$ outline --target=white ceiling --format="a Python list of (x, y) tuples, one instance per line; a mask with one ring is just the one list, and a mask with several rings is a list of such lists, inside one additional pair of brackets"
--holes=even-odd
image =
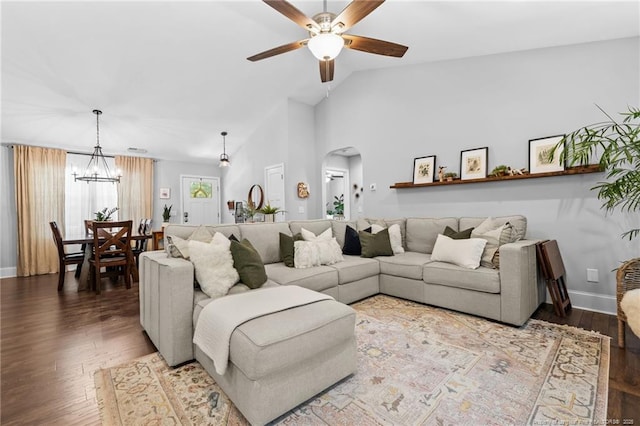
[[(305, 31), (261, 1), (152, 2), (1, 2), (2, 25), (2, 142), (58, 147), (89, 153), (95, 141), (95, 117), (90, 111), (101, 108), (101, 143), (106, 154), (126, 153), (128, 147), (145, 148), (151, 157), (197, 161), (217, 158), (222, 150), (221, 131), (228, 130), (227, 145), (230, 154), (248, 138), (277, 102), (290, 98), (315, 106), (325, 96), (358, 71), (521, 50), (627, 37), (640, 35), (640, 2), (552, 1), (411, 1), (389, 0), (347, 33), (393, 41), (410, 47), (403, 59), (389, 58), (345, 49), (336, 60), (335, 80), (327, 85), (320, 82), (317, 62), (306, 48), (254, 63), (247, 61), (245, 57), (307, 36)], [(309, 16), (322, 11), (322, 1), (291, 0), (293, 4)], [(345, 7), (348, 1), (329, 1), (328, 10), (337, 13)]]

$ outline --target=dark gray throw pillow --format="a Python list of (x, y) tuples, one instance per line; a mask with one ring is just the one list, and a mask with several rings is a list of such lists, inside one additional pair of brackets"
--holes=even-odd
[(456, 231), (447, 225), (443, 233), (443, 235), (444, 235), (453, 239), (469, 239), (474, 228), (470, 228), (460, 231)]
[[(343, 250), (343, 254), (348, 255), (354, 255), (361, 256), (362, 249), (359, 236), (357, 231), (351, 227), (347, 225), (345, 232), (345, 236)], [(369, 230), (372, 228), (368, 228)]]
[(361, 257), (370, 258), (378, 256), (393, 256), (394, 254), (391, 245), (387, 227), (381, 231), (375, 234), (364, 231), (359, 231), (359, 236), (362, 249)]
[(254, 289), (261, 287), (267, 281), (267, 277), (263, 262), (259, 254), (248, 239), (244, 239), (240, 242), (231, 240), (231, 251), (234, 262), (234, 267), (238, 272), (241, 282), (248, 286), (249, 288)]
[(299, 233), (292, 236), (287, 235), (283, 233), (279, 233), (280, 251), (280, 258), (284, 263), (287, 267), (294, 267), (294, 245), (295, 241), (302, 241), (303, 239), (302, 235)]

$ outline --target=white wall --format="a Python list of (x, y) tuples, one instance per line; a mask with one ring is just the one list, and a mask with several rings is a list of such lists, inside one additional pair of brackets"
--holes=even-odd
[[(331, 96), (316, 107), (316, 131), (318, 152), (321, 156), (342, 146), (345, 139), (362, 154), (365, 195), (363, 202), (367, 216), (473, 216), (523, 214), (528, 218), (528, 237), (557, 239), (563, 256), (574, 305), (615, 312), (615, 276), (611, 271), (623, 260), (639, 256), (640, 240), (629, 243), (618, 236), (639, 218), (619, 214), (606, 217), (595, 194), (590, 189), (603, 175), (599, 174), (401, 190), (389, 189), (394, 182), (410, 181), (414, 157), (437, 154), (437, 163), (459, 173), (460, 150), (489, 146), (489, 170), (500, 163), (519, 168), (528, 166), (528, 139), (561, 134), (603, 118), (594, 103), (613, 113), (626, 110), (627, 105), (640, 106), (640, 39), (632, 38), (555, 48), (542, 49), (356, 73), (332, 91)], [(586, 268), (600, 270), (600, 283), (586, 283)], [(368, 191), (371, 183), (377, 183), (377, 192)]]
[[(222, 181), (223, 189), (223, 200), (245, 201), (250, 187), (254, 184), (265, 186), (264, 177), (264, 167), (284, 163), (285, 177), (286, 220), (297, 220), (318, 217), (313, 215), (321, 203), (321, 189), (319, 185), (320, 164), (316, 161), (314, 125), (314, 109), (307, 105), (290, 100), (275, 104), (273, 109), (265, 114), (263, 121), (231, 159), (231, 167), (225, 171)], [(300, 181), (309, 183), (310, 198), (300, 200), (297, 196), (297, 185)], [(235, 221), (225, 208), (223, 214), (223, 222), (228, 223)]]
[[(220, 177), (221, 174), (217, 159), (208, 162), (198, 163), (164, 160), (157, 160), (154, 164), (154, 187), (153, 210), (153, 229), (160, 229), (163, 221), (162, 214), (164, 205), (172, 206), (170, 223), (180, 223), (182, 212), (180, 207), (181, 203), (181, 188), (180, 175), (189, 175), (215, 177)], [(170, 199), (159, 199), (159, 188), (170, 188)], [(221, 213), (228, 209), (221, 196)]]

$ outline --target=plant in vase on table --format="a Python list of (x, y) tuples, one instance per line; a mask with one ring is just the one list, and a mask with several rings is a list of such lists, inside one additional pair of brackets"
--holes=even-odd
[(334, 205), (334, 218), (340, 219), (339, 218), (344, 218), (344, 194), (342, 194), (338, 197), (339, 196), (334, 196), (333, 207)]
[(118, 207), (110, 208), (106, 207), (99, 211), (94, 213), (95, 217), (95, 221), (111, 221), (113, 213), (115, 213), (118, 209)]
[(167, 225), (169, 224), (170, 219), (171, 215), (172, 205), (168, 206), (165, 204), (163, 208), (163, 214), (162, 212), (163, 222), (163, 228)]
[(265, 222), (274, 222), (275, 220), (275, 215), (278, 213), (283, 213), (285, 212), (278, 207), (271, 206), (269, 203), (267, 203), (258, 211), (263, 214), (265, 219)]

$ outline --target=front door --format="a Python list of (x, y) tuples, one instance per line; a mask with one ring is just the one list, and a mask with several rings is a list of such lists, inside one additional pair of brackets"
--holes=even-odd
[(220, 223), (220, 207), (219, 178), (215, 177), (181, 175), (181, 223), (191, 225), (212, 224), (216, 224)]

